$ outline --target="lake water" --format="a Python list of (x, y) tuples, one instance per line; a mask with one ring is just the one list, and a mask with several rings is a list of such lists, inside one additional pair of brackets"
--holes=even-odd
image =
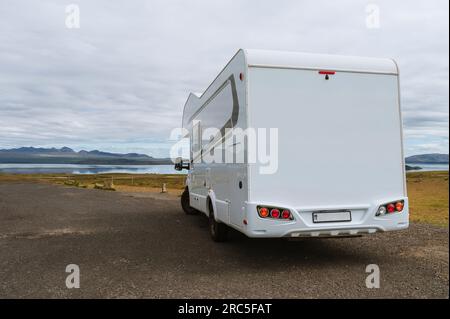
[[(55, 174), (59, 173), (66, 174), (101, 174), (116, 173), (139, 174), (186, 174), (186, 170), (180, 171), (174, 170), (174, 165), (83, 165), (61, 164), (0, 164), (0, 173), (21, 174), (44, 174), (51, 173)], [(411, 166), (418, 166), (422, 167), (422, 171), (449, 171), (449, 164), (407, 164)]]
[(180, 172), (175, 170), (173, 165), (90, 165), (56, 164), (0, 164), (0, 173), (21, 174), (44, 174), (51, 173), (56, 174), (60, 173), (65, 174), (101, 174), (116, 173), (139, 174), (186, 174), (185, 170)]

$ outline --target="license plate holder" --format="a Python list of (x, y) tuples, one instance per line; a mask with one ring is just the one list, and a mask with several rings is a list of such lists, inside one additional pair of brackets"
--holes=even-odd
[(345, 211), (323, 211), (313, 212), (312, 217), (313, 223), (321, 223), (340, 222), (348, 222), (352, 221), (351, 212), (347, 210), (343, 210)]

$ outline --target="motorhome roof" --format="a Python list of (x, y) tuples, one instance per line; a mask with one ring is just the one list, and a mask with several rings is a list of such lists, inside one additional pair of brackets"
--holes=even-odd
[(294, 52), (244, 49), (248, 66), (253, 67), (271, 67), (284, 68), (307, 69), (329, 70), (353, 72), (375, 73), (392, 74), (398, 74), (398, 69), (395, 61), (391, 59), (374, 58), (321, 54), (317, 54)]
[(188, 98), (185, 104), (183, 116), (183, 127), (186, 127), (188, 121), (191, 117), (202, 105), (201, 101), (209, 98), (214, 92), (211, 88), (215, 81), (224, 71), (229, 64), (239, 55), (244, 54), (247, 67), (285, 68), (313, 70), (325, 70), (341, 72), (352, 72), (399, 75), (397, 65), (393, 59), (374, 58), (321, 54), (281, 51), (246, 49), (239, 49), (233, 57), (203, 93), (190, 93)]

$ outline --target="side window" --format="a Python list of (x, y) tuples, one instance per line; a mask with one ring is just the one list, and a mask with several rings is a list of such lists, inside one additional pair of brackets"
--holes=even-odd
[(223, 153), (223, 142), (220, 142), (225, 133), (226, 129), (231, 128), (236, 123), (239, 110), (239, 105), (238, 105), (234, 79), (230, 78), (224, 82), (222, 86), (217, 90), (215, 94), (207, 100), (191, 118), (192, 123), (190, 135), (191, 155), (191, 159), (195, 161), (201, 156), (208, 154), (212, 156), (217, 152)]
[(223, 134), (225, 128), (232, 128), (233, 102), (233, 96), (231, 82), (228, 80), (225, 84), (216, 94), (204, 107), (197, 118), (202, 121), (202, 134), (208, 132), (207, 136), (202, 136), (203, 139), (201, 147), (206, 151), (212, 142), (216, 140), (214, 136), (210, 135), (213, 131), (215, 136), (220, 133)]

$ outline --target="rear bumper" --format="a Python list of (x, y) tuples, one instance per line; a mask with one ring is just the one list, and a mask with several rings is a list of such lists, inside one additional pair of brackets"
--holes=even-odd
[[(278, 203), (247, 203), (244, 215), (247, 223), (242, 230), (249, 237), (271, 238), (282, 237), (307, 237), (352, 236), (405, 229), (409, 227), (409, 212), (408, 197), (378, 201), (365, 205), (358, 205), (315, 207), (291, 207)], [(338, 222), (314, 223), (312, 218), (313, 212), (324, 210), (350, 210), (352, 215), (352, 221), (346, 222)], [(256, 206), (265, 204), (272, 206), (290, 209), (295, 219), (286, 221), (282, 220), (264, 219), (258, 216)], [(375, 215), (379, 206), (388, 202), (401, 199), (405, 200), (405, 205), (402, 212), (380, 216)]]

